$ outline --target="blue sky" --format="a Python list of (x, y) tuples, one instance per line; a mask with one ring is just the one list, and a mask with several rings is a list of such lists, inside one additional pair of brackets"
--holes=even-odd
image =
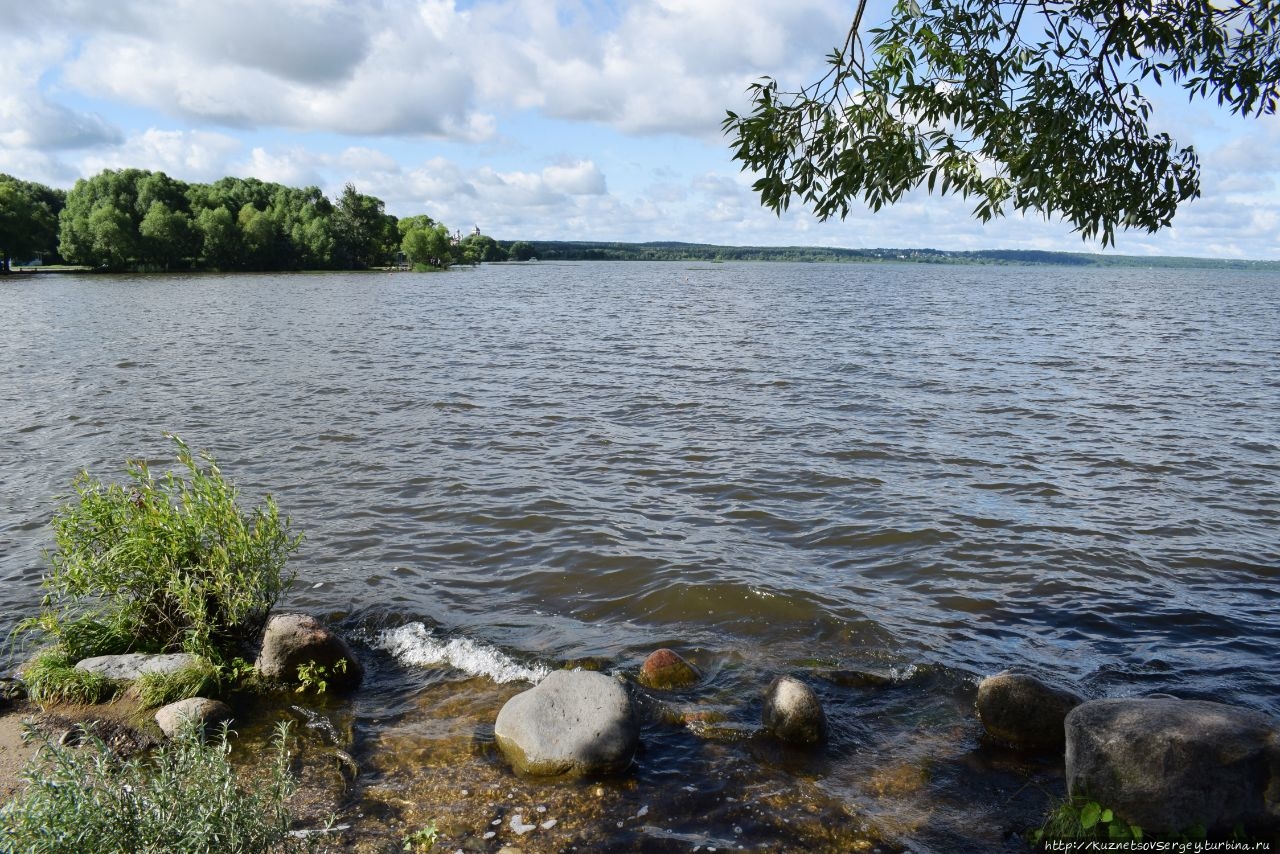
[[(764, 73), (794, 84), (810, 81), (848, 26), (854, 4), (822, 0), (643, 0), (610, 2), (539, 0), (47, 0), (0, 0), (6, 32), (0, 59), (0, 172), (65, 187), (104, 168), (142, 167), (194, 182), (235, 174), (338, 192), (346, 181), (385, 200), (391, 214), (426, 213), (465, 231), (476, 225), (498, 239), (682, 240), (723, 244), (1096, 250), (1060, 222), (1012, 216), (983, 225), (972, 220), (966, 202), (916, 193), (882, 212), (856, 211), (844, 221), (821, 223), (798, 208), (780, 218), (760, 208), (719, 131), (724, 111), (745, 107), (745, 86)], [(1280, 119), (1242, 120), (1205, 101), (1190, 104), (1180, 91), (1155, 91), (1155, 124), (1201, 153), (1204, 197), (1182, 208), (1171, 230), (1120, 234), (1115, 253), (1280, 259)]]

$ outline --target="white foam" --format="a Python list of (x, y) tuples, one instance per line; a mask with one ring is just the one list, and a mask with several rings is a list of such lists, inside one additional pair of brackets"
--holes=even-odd
[(375, 640), (374, 645), (392, 654), (403, 664), (418, 666), (445, 664), (474, 676), (484, 676), (498, 683), (518, 681), (539, 682), (551, 671), (543, 665), (525, 666), (498, 649), (463, 637), (444, 640), (437, 637), (421, 622), (414, 622), (381, 632)]

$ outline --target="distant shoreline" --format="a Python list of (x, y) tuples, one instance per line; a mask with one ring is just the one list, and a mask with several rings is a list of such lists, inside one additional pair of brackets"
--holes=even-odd
[(924, 248), (913, 249), (895, 248), (856, 249), (790, 246), (786, 247), (730, 246), (676, 242), (530, 241), (537, 258), (542, 261), (591, 260), (708, 261), (774, 261), (838, 263), (884, 263), (889, 262), (958, 265), (1035, 265), (1080, 267), (1183, 268), (1280, 271), (1280, 260), (1217, 259), (1167, 256), (1139, 256), (1033, 250), (997, 250), (955, 251)]

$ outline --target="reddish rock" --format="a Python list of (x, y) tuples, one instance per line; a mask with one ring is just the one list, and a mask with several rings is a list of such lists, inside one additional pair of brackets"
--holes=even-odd
[(269, 679), (291, 683), (299, 682), (299, 669), (308, 666), (319, 668), (328, 689), (339, 693), (353, 690), (359, 686), (363, 676), (363, 668), (343, 640), (314, 617), (303, 614), (279, 614), (271, 617), (264, 631), (261, 652), (255, 664), (259, 672)]
[(671, 649), (661, 648), (652, 653), (642, 665), (639, 676), (640, 683), (649, 688), (657, 690), (678, 690), (693, 686), (701, 680), (701, 675), (695, 667)]

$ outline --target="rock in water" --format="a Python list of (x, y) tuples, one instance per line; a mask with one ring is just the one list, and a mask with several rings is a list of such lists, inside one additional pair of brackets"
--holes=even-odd
[(219, 701), (194, 696), (162, 707), (155, 713), (156, 722), (167, 737), (174, 738), (184, 727), (194, 726), (204, 730), (232, 718), (232, 711), (226, 704)]
[(1061, 749), (1065, 742), (1064, 721), (1068, 713), (1083, 701), (1080, 697), (1066, 690), (1050, 686), (1031, 676), (1006, 671), (983, 680), (979, 685), (976, 705), (979, 718), (988, 734), (998, 741), (1021, 749)]
[(99, 674), (109, 679), (124, 681), (134, 681), (144, 674), (151, 673), (172, 673), (200, 663), (201, 659), (197, 656), (185, 653), (156, 654), (130, 653), (125, 654), (96, 656), (79, 661), (74, 667), (78, 670)]
[(825, 740), (827, 731), (826, 717), (820, 701), (815, 692), (803, 682), (791, 676), (782, 676), (772, 682), (766, 692), (763, 713), (763, 723), (765, 730), (781, 740), (792, 744), (805, 746), (818, 744)]
[(1261, 713), (1207, 701), (1149, 698), (1096, 700), (1080, 705), (1066, 717), (1066, 776), (1070, 794), (1083, 796), (1113, 810), (1118, 816), (1150, 833), (1179, 833), (1200, 824), (1209, 832), (1230, 832), (1238, 823), (1253, 835), (1280, 831), (1280, 733), (1274, 720)]
[(639, 678), (641, 684), (651, 689), (669, 691), (690, 687), (700, 682), (701, 676), (695, 667), (673, 650), (666, 648), (660, 648), (648, 656), (641, 668)]
[(520, 773), (542, 776), (575, 776), (619, 772), (628, 768), (638, 744), (639, 736), (638, 726), (628, 692), (620, 682), (601, 673), (559, 670), (551, 673), (535, 687), (511, 698), (499, 712), (495, 725), (495, 735), (498, 746), (511, 764)]
[(323, 669), (321, 677), (326, 683), (327, 689), (342, 693), (358, 688), (363, 676), (363, 668), (344, 641), (327, 627), (309, 614), (279, 614), (271, 617), (263, 633), (262, 648), (254, 667), (266, 678), (297, 684), (299, 668), (313, 663)]

